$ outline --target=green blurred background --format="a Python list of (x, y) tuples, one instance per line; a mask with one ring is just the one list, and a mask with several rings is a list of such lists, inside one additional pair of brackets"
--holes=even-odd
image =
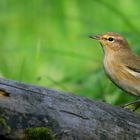
[(125, 103), (135, 98), (124, 93), (109, 81), (104, 72), (102, 63), (103, 53), (99, 43), (88, 38), (88, 35), (101, 33), (110, 31), (119, 32), (128, 39), (135, 52), (140, 54), (140, 25), (140, 14), (139, 9), (140, 1), (126, 0), (118, 0), (114, 1), (102, 0), (0, 0), (0, 73), (1, 77), (44, 86), (50, 88), (72, 93), (81, 96), (85, 96), (89, 98), (104, 100), (112, 104), (118, 104)]

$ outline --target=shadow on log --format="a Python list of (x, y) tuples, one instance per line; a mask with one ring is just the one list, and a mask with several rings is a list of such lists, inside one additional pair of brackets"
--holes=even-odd
[(140, 116), (132, 112), (122, 109), (118, 107), (114, 107), (110, 105), (103, 102), (98, 101), (94, 101), (84, 98), (75, 96), (70, 94), (66, 94), (62, 92), (53, 90), (46, 88), (18, 82), (10, 80), (7, 80), (0, 78), (0, 89), (5, 91), (10, 96), (0, 96), (0, 138), (11, 139), (31, 139), (26, 136), (29, 129), (32, 129), (35, 134), (37, 133), (36, 129), (41, 129), (47, 128), (56, 140), (135, 140), (140, 140)]

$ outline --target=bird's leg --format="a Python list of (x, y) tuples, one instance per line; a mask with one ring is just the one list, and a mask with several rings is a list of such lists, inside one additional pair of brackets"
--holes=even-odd
[(127, 103), (121, 106), (124, 107), (137, 103), (140, 102), (140, 99), (137, 99), (137, 100)]
[(137, 110), (140, 106), (140, 99), (137, 99), (137, 100), (127, 103), (121, 106), (121, 107), (125, 108), (130, 105), (134, 105), (134, 107), (133, 111)]
[(140, 102), (133, 110), (133, 111), (137, 110), (140, 106)]

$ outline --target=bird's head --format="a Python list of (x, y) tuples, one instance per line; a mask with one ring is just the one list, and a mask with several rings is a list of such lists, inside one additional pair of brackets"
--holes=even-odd
[(90, 38), (95, 39), (99, 41), (105, 52), (107, 50), (117, 51), (123, 48), (123, 49), (128, 48), (129, 48), (128, 45), (129, 47), (127, 40), (125, 40), (122, 36), (117, 33), (113, 32), (109, 32), (105, 33), (93, 36), (89, 36)]

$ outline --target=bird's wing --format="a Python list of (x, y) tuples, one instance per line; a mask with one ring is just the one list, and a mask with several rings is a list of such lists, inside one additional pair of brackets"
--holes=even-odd
[(140, 68), (138, 68), (131, 66), (126, 66), (127, 68), (135, 72), (140, 73)]
[(138, 71), (136, 70), (138, 69), (132, 69), (131, 67), (127, 67), (124, 69), (132, 75), (140, 78), (140, 72)]
[(137, 56), (133, 57), (131, 59), (131, 57), (126, 60), (126, 62), (124, 59), (124, 63), (125, 65), (128, 69), (129, 70), (133, 72), (135, 72), (135, 74), (139, 74), (140, 76), (140, 57)]

